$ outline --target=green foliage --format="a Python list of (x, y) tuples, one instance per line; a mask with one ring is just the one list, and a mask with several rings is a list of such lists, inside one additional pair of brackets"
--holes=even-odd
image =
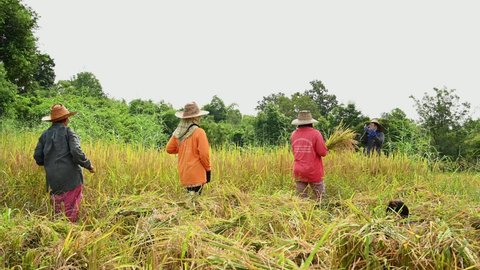
[(463, 154), (462, 143), (464, 141), (466, 134), (462, 127), (463, 124), (468, 117), (470, 104), (467, 102), (460, 103), (460, 97), (455, 94), (455, 90), (444, 88), (440, 89), (434, 88), (434, 95), (429, 95), (425, 93), (422, 99), (417, 99), (413, 96), (409, 96), (414, 100), (417, 112), (420, 117), (420, 121), (423, 127), (426, 128), (433, 138), (433, 144), (440, 154), (454, 158), (458, 158)]
[(254, 124), (255, 128), (255, 133), (257, 141), (261, 144), (270, 145), (277, 145), (288, 142), (288, 135), (291, 130), (293, 130), (293, 126), (290, 124), (291, 120), (286, 117), (275, 104), (268, 104), (263, 111), (259, 112)]
[(202, 119), (200, 124), (207, 134), (208, 139), (210, 144), (214, 146), (219, 146), (224, 145), (231, 142), (231, 135), (233, 131), (233, 126), (230, 124), (222, 122), (223, 123), (218, 123), (210, 118)]
[(247, 115), (245, 115), (242, 119), (240, 125), (235, 125), (234, 131), (232, 138), (233, 143), (239, 146), (242, 146), (255, 145), (255, 144), (257, 140), (255, 133), (255, 125), (256, 117)]
[[(100, 82), (93, 73), (89, 72), (81, 72), (71, 77), (73, 78), (69, 80), (61, 80), (51, 87), (49, 91), (45, 91), (41, 93), (41, 96), (50, 97), (60, 95), (73, 95), (85, 97), (90, 97), (105, 98), (107, 97), (103, 90)], [(38, 96), (40, 91), (36, 91), (36, 93)]]
[(480, 164), (480, 119), (474, 120), (470, 119), (465, 123), (464, 128), (467, 135), (464, 142), (464, 149), (465, 147), (464, 155), (468, 160), (476, 164)]
[(28, 127), (33, 127), (37, 125), (40, 121), (41, 117), (47, 114), (47, 112), (51, 105), (44, 104), (42, 99), (36, 96), (30, 95), (17, 95), (12, 105), (14, 112), (14, 118)]
[(53, 86), (52, 87), (50, 91), (43, 96), (53, 96), (65, 94), (74, 94), (77, 92), (76, 91), (70, 80), (60, 80)]
[(143, 114), (154, 115), (160, 114), (162, 111), (161, 104), (156, 104), (151, 100), (143, 101), (145, 100), (137, 99), (133, 99), (129, 104), (129, 113), (133, 115)]
[(210, 103), (202, 107), (203, 110), (209, 111), (209, 116), (213, 117), (214, 122), (218, 122), (225, 121), (227, 118), (227, 108), (224, 103), (223, 100), (216, 95), (214, 95)]
[(55, 64), (53, 60), (49, 55), (45, 54), (38, 54), (37, 57), (37, 61), (38, 67), (35, 73), (34, 74), (34, 78), (36, 82), (37, 82), (39, 86), (45, 89), (52, 87), (54, 84), (55, 79), (55, 75), (54, 70)]
[(293, 111), (293, 106), (289, 97), (287, 97), (284, 93), (278, 92), (262, 98), (262, 100), (257, 102), (258, 106), (257, 104), (256, 110), (259, 111), (264, 111), (269, 104), (276, 104), (282, 112), (289, 112)]
[[(166, 126), (163, 121), (164, 117), (172, 110), (171, 107), (157, 104), (155, 108), (156, 113), (152, 113), (147, 110), (140, 110), (137, 103), (133, 102), (134, 106), (130, 106), (124, 102), (116, 100), (104, 98), (86, 96), (79, 96), (71, 94), (59, 94), (59, 95), (43, 97), (41, 96), (17, 96), (12, 107), (14, 117), (19, 123), (19, 125), (29, 127), (39, 131), (48, 128), (49, 123), (42, 123), (40, 120), (42, 116), (49, 114), (51, 105), (58, 103), (62, 103), (71, 111), (77, 111), (78, 115), (72, 117), (69, 125), (84, 138), (109, 140), (160, 147), (166, 143), (170, 133), (167, 133)], [(148, 101), (144, 104), (152, 105)], [(136, 111), (133, 115), (131, 111)]]
[[(158, 115), (147, 112), (141, 113), (131, 114), (131, 107), (123, 102), (110, 99), (101, 99), (94, 97), (83, 97), (72, 95), (65, 95), (44, 100), (44, 103), (50, 104), (57, 103), (63, 103), (72, 111), (78, 111), (79, 115), (72, 118), (70, 125), (79, 133), (84, 137), (99, 138), (131, 143), (139, 143), (152, 146), (160, 146), (166, 143), (168, 137), (163, 131), (164, 127), (161, 119)], [(45, 113), (47, 115), (48, 109)]]
[[(303, 92), (297, 92), (288, 97), (283, 93), (279, 92), (265, 97), (259, 102), (256, 108), (259, 112), (259, 115), (266, 110), (268, 106), (274, 105), (278, 107), (279, 112), (290, 122), (297, 117), (298, 112), (302, 110), (309, 110), (312, 114), (312, 116), (320, 122), (318, 126), (324, 133), (328, 133), (332, 132), (336, 125), (332, 122), (340, 123), (343, 116), (337, 118), (339, 109), (337, 109), (337, 115), (332, 115), (334, 109), (338, 107), (338, 102), (335, 95), (329, 94), (323, 83), (317, 80), (309, 82), (313, 89), (306, 90)], [(359, 122), (364, 119), (358, 119), (350, 121), (354, 122)]]
[[(43, 86), (22, 95), (15, 94), (15, 85), (8, 81), (8, 70), (0, 65), (0, 115), (5, 123), (36, 129), (45, 129), (48, 125), (40, 123), (40, 118), (48, 113), (52, 103), (63, 103), (70, 109), (80, 111), (79, 115), (72, 120), (71, 125), (84, 137), (95, 139), (99, 138), (124, 142), (145, 144), (159, 147), (166, 143), (180, 121), (175, 115), (176, 110), (169, 103), (135, 99), (128, 103), (108, 98), (104, 92), (99, 80), (90, 72), (80, 72), (68, 80), (62, 80), (48, 88), (53, 81), (53, 76), (47, 73), (53, 70), (54, 63), (48, 55), (42, 55), (42, 66), (48, 66), (43, 73), (38, 73), (35, 78), (37, 85)], [(231, 144), (239, 146), (252, 146), (259, 145), (278, 146), (288, 142), (289, 134), (296, 128), (290, 124), (300, 110), (310, 110), (314, 118), (320, 122), (316, 126), (327, 138), (336, 127), (342, 125), (351, 129), (359, 134), (363, 134), (363, 126), (368, 120), (354, 104), (338, 104), (335, 95), (329, 93), (322, 81), (311, 81), (312, 89), (287, 96), (281, 92), (269, 95), (257, 103), (258, 116), (243, 116), (235, 103), (227, 106), (219, 96), (213, 96), (212, 101), (202, 107), (211, 113), (203, 119), (201, 125), (206, 131), (211, 145), (215, 147)], [(425, 95), (421, 100), (414, 99), (423, 125), (419, 126), (398, 109), (383, 115), (382, 122), (386, 129), (386, 139), (384, 148), (387, 153), (401, 152), (413, 156), (427, 157), (435, 160), (445, 155), (455, 159), (463, 158), (471, 162), (478, 162), (478, 149), (480, 145), (479, 128), (477, 122), (467, 118), (469, 103), (459, 103), (459, 97), (455, 95), (454, 90), (435, 89), (436, 96)]]
[(470, 104), (467, 102), (460, 103), (460, 97), (455, 93), (456, 89), (441, 88), (443, 89), (434, 88), (434, 95), (430, 95), (425, 93), (421, 100), (411, 96), (409, 97), (414, 100), (418, 115), (419, 114), (421, 123), (425, 126), (432, 129), (440, 129), (442, 132), (449, 129), (453, 129), (461, 125), (469, 114)]
[(164, 126), (164, 133), (172, 135), (177, 126), (179, 122), (179, 117), (178, 119), (175, 115), (176, 111), (172, 108), (168, 108), (168, 109), (162, 111), (160, 115), (161, 115), (162, 122)]
[(310, 82), (312, 89), (306, 90), (302, 92), (297, 92), (288, 97), (283, 93), (279, 92), (265, 97), (259, 102), (256, 108), (259, 111), (264, 111), (270, 103), (277, 105), (281, 113), (291, 119), (296, 118), (299, 110), (309, 110), (312, 114), (314, 118), (326, 117), (338, 104), (338, 102), (335, 95), (329, 94), (327, 89), (321, 81), (316, 80)]
[(241, 146), (245, 144), (246, 128), (249, 129), (245, 125), (241, 125), (243, 116), (239, 110), (238, 105), (234, 103), (226, 106), (222, 99), (215, 95), (210, 102), (201, 108), (210, 112), (202, 121), (201, 125), (205, 130), (208, 136), (210, 144), (214, 146), (222, 146), (228, 144), (233, 144)]
[(242, 115), (239, 109), (237, 104), (234, 103), (226, 107), (226, 122), (236, 125), (240, 124), (242, 120)]
[(437, 158), (438, 154), (431, 144), (431, 138), (424, 129), (416, 125), (413, 120), (407, 118), (405, 113), (401, 109), (395, 108), (391, 112), (382, 114), (381, 122), (386, 130), (385, 142), (384, 149), (389, 153), (399, 152), (413, 156), (416, 155), (431, 158)]
[(318, 105), (315, 101), (311, 96), (304, 93), (302, 94), (297, 92), (292, 95), (290, 99), (292, 104), (293, 110), (283, 112), (288, 118), (292, 120), (296, 118), (298, 114), (299, 111), (304, 110), (309, 110), (314, 118), (319, 118), (325, 115), (321, 113), (321, 110)]
[(333, 108), (328, 116), (327, 115), (328, 130), (333, 130), (336, 126), (342, 125), (347, 128), (349, 128), (353, 130), (359, 134), (362, 134), (364, 124), (370, 119), (363, 115), (356, 107), (354, 103), (348, 103), (347, 105), (341, 104)]
[(106, 96), (102, 89), (100, 82), (93, 73), (89, 72), (81, 72), (76, 75), (70, 80), (73, 87), (77, 91), (78, 91), (77, 95), (83, 96), (102, 97), (106, 97)]
[(321, 115), (326, 115), (330, 113), (338, 104), (338, 102), (335, 95), (331, 94), (328, 94), (328, 91), (325, 86), (320, 80), (315, 80), (310, 82), (312, 89), (305, 91), (305, 94), (311, 97), (312, 100), (317, 104), (319, 111)]
[(30, 92), (40, 86), (46, 88), (50, 87), (53, 83), (55, 75), (53, 71), (54, 64), (52, 59), (48, 55), (40, 53), (37, 48), (36, 39), (33, 32), (37, 25), (37, 14), (18, 0), (0, 0), (0, 61), (4, 63), (8, 79), (17, 86), (20, 93)]
[(15, 99), (16, 89), (15, 85), (8, 81), (6, 77), (6, 72), (2, 63), (0, 63), (0, 118), (6, 116), (10, 109), (11, 105)]

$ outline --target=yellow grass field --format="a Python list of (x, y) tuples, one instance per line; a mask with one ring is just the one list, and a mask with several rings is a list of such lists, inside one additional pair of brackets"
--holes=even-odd
[[(71, 225), (65, 218), (53, 218), (46, 190), (44, 169), (36, 165), (32, 157), (38, 134), (16, 134), (3, 132), (0, 136), (0, 268), (13, 269), (480, 269), (480, 175), (473, 173), (441, 173), (436, 164), (419, 159), (410, 159), (403, 155), (369, 158), (352, 151), (331, 151), (325, 160), (327, 195), (319, 205), (308, 199), (299, 199), (294, 192), (294, 183), (291, 177), (292, 156), (288, 147), (243, 149), (230, 147), (212, 150), (212, 181), (200, 196), (189, 196), (179, 185), (175, 157), (160, 149), (114, 143), (84, 141), (82, 147), (98, 171), (93, 175), (85, 171), (84, 195), (79, 222)], [(403, 199), (410, 209), (411, 217), (403, 220), (385, 214), (386, 205), (390, 199)]]

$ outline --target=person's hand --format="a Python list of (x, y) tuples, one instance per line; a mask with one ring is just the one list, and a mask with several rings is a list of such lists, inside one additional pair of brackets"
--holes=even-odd
[(206, 183), (209, 183), (211, 179), (211, 171), (206, 171)]
[(95, 173), (95, 170), (93, 165), (91, 165), (90, 169), (88, 169), (90, 173)]

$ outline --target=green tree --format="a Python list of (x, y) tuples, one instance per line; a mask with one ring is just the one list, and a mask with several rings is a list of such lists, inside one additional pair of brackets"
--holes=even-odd
[(305, 91), (305, 94), (309, 96), (317, 105), (319, 111), (321, 115), (328, 115), (338, 104), (336, 96), (332, 94), (329, 94), (324, 84), (319, 80), (315, 80), (310, 82), (312, 89)]
[(14, 104), (12, 104), (15, 99), (16, 90), (16, 86), (9, 81), (6, 77), (6, 72), (2, 63), (0, 63), (0, 118), (4, 117), (8, 112), (12, 106)]
[(205, 118), (201, 120), (201, 126), (207, 134), (208, 139), (210, 144), (214, 146), (220, 146), (231, 142), (232, 125), (224, 122), (216, 122), (211, 118)]
[(237, 104), (234, 103), (227, 106), (226, 111), (226, 122), (236, 125), (240, 124), (242, 119), (242, 115), (239, 109)]
[(257, 142), (256, 136), (255, 133), (255, 125), (256, 117), (248, 115), (244, 115), (241, 120), (240, 125), (235, 125), (234, 128), (231, 138), (231, 140), (235, 145), (240, 146), (244, 146), (248, 145), (252, 146), (256, 144)]
[(34, 74), (34, 78), (36, 82), (38, 82), (39, 86), (43, 87), (43, 88), (47, 89), (53, 86), (54, 84), (55, 79), (55, 75), (54, 70), (55, 64), (53, 60), (49, 55), (45, 54), (38, 54), (37, 57), (37, 69), (35, 73)]
[(50, 91), (49, 92), (51, 96), (62, 95), (71, 94), (75, 94), (75, 89), (70, 80), (60, 80), (52, 86)]
[(80, 72), (72, 77), (71, 83), (75, 90), (77, 95), (82, 96), (86, 96), (99, 97), (103, 98), (107, 96), (104, 93), (100, 82), (93, 73), (89, 72)]
[(332, 109), (330, 113), (327, 117), (328, 123), (329, 124), (328, 131), (332, 130), (339, 125), (342, 124), (346, 127), (350, 128), (360, 134), (362, 134), (364, 125), (369, 119), (361, 113), (361, 111), (357, 109), (355, 103), (349, 103), (346, 105), (342, 104), (338, 105)]
[(414, 101), (416, 109), (423, 127), (427, 129), (432, 136), (433, 140), (433, 144), (440, 154), (456, 158), (462, 155), (462, 143), (466, 136), (465, 132), (462, 128), (462, 124), (469, 118), (470, 103), (466, 102), (460, 102), (460, 97), (456, 94), (454, 89), (441, 88), (443, 89), (434, 88), (434, 95), (428, 95), (426, 92), (420, 100), (410, 96)]
[(152, 100), (148, 100), (134, 99), (129, 104), (129, 113), (134, 115), (143, 114), (152, 115), (156, 115), (161, 113), (161, 107), (153, 102)]
[(264, 111), (266, 107), (272, 104), (278, 106), (280, 112), (288, 118), (293, 119), (295, 118), (300, 110), (309, 110), (314, 118), (322, 119), (326, 119), (333, 109), (339, 105), (335, 95), (329, 94), (323, 83), (320, 81), (316, 80), (309, 82), (312, 88), (303, 92), (296, 92), (289, 97), (281, 92), (275, 93), (265, 97), (263, 97), (256, 107), (257, 111)]
[(432, 158), (436, 158), (438, 153), (435, 150), (431, 143), (431, 138), (423, 128), (416, 125), (414, 121), (408, 118), (404, 112), (399, 108), (395, 108), (390, 112), (382, 114), (381, 122), (385, 128), (386, 132), (384, 149), (389, 153), (396, 152), (404, 153), (410, 155), (414, 155)]
[(211, 117), (213, 117), (213, 121), (218, 122), (225, 121), (227, 117), (227, 108), (223, 100), (216, 95), (214, 95), (210, 103), (204, 105), (202, 109), (208, 111), (209, 111), (210, 118)]
[(107, 96), (103, 92), (102, 87), (99, 81), (95, 76), (95, 75), (89, 72), (82, 72), (73, 76), (68, 80), (61, 80), (56, 83), (51, 89), (50, 94), (51, 96), (60, 95), (74, 95), (82, 97), (92, 97), (103, 98)]
[(255, 124), (255, 134), (257, 139), (261, 144), (272, 145), (278, 145), (284, 143), (288, 140), (288, 136), (289, 132), (293, 129), (290, 124), (291, 120), (281, 113), (278, 106), (274, 104), (268, 104), (263, 111), (259, 112), (256, 119)]
[(257, 102), (258, 104), (256, 108), (257, 111), (264, 111), (269, 104), (274, 104), (279, 107), (279, 110), (283, 113), (291, 112), (294, 110), (294, 106), (290, 98), (285, 95), (284, 93), (280, 92), (278, 92), (262, 98), (262, 100)]
[(14, 114), (16, 119), (22, 122), (25, 126), (32, 127), (38, 125), (41, 121), (42, 116), (46, 115), (51, 105), (46, 103), (43, 98), (32, 95), (17, 95), (12, 105)]
[(480, 119), (474, 120), (470, 119), (465, 123), (464, 128), (466, 132), (466, 137), (464, 143), (465, 149), (464, 154), (468, 161), (478, 164), (480, 163)]
[(4, 63), (8, 80), (18, 86), (19, 93), (25, 93), (35, 89), (38, 86), (49, 87), (53, 84), (54, 76), (53, 69), (54, 65), (53, 61), (48, 55), (39, 53), (36, 43), (36, 39), (33, 32), (37, 27), (37, 14), (32, 10), (24, 5), (18, 0), (0, 0), (0, 61)]
[(291, 97), (291, 102), (294, 108), (287, 112), (281, 112), (290, 119), (290, 121), (294, 119), (298, 116), (298, 112), (302, 110), (309, 110), (312, 114), (313, 117), (317, 119), (322, 117), (320, 110), (315, 101), (308, 95), (304, 93), (303, 94), (298, 92), (294, 93)]
[(179, 122), (179, 117), (178, 119), (175, 115), (176, 111), (171, 107), (167, 109), (162, 109), (162, 112), (160, 116), (164, 125), (163, 132), (168, 135), (174, 134), (173, 133), (177, 126)]

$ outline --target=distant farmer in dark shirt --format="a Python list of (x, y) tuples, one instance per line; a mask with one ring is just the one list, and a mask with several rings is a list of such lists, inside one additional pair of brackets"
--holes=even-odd
[(367, 155), (371, 155), (375, 152), (380, 155), (382, 146), (384, 142), (384, 130), (383, 126), (379, 123), (377, 119), (372, 119), (368, 124), (364, 126), (364, 133), (362, 137), (362, 141), (363, 141), (365, 145), (364, 152)]
[(76, 222), (78, 218), (79, 207), (82, 196), (82, 192), (83, 176), (81, 167), (88, 169), (91, 173), (95, 172), (94, 168), (81, 149), (79, 137), (68, 127), (69, 118), (77, 113), (68, 111), (63, 104), (56, 104), (51, 107), (51, 114), (42, 118), (42, 121), (47, 121), (52, 122), (51, 127), (46, 130), (40, 137), (34, 152), (34, 158), (37, 164), (45, 167), (47, 188), (50, 192), (52, 205), (56, 214), (62, 212), (62, 203), (66, 215), (71, 222)]

